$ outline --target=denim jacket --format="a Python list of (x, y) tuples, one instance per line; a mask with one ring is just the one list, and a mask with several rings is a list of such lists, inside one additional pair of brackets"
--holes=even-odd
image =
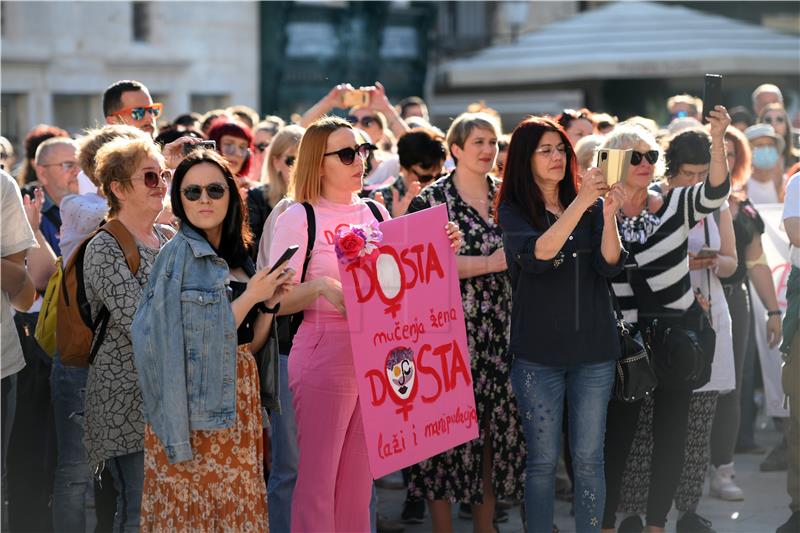
[(155, 262), (147, 285), (144, 289), (131, 329), (135, 360), (143, 397), (144, 416), (164, 446), (170, 463), (192, 460), (190, 431), (230, 428), (234, 423), (236, 414), (236, 378), (237, 328), (226, 290), (229, 269), (225, 261), (218, 257), (206, 239), (189, 227), (183, 226), (161, 250)]

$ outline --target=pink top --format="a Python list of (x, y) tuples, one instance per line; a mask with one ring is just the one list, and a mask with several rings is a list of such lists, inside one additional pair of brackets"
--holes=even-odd
[[(325, 276), (340, 280), (337, 257), (334, 248), (335, 231), (339, 226), (349, 224), (366, 224), (376, 220), (365, 201), (354, 195), (352, 204), (337, 204), (321, 197), (313, 206), (316, 223), (316, 236), (305, 280), (309, 281)], [(278, 259), (287, 247), (294, 244), (299, 245), (299, 250), (288, 263), (296, 272), (295, 281), (299, 283), (306, 251), (308, 226), (305, 210), (302, 204), (294, 204), (278, 217), (270, 246), (269, 257)], [(322, 296), (305, 309), (304, 320), (320, 322), (339, 320), (344, 318), (326, 298)], [(382, 204), (377, 204), (385, 220), (392, 218)]]

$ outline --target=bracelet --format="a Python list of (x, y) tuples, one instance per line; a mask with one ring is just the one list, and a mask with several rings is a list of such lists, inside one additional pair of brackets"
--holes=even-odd
[(768, 317), (776, 316), (780, 316), (782, 315), (782, 311), (779, 309), (771, 311), (766, 312)]
[(280, 308), (280, 301), (272, 308), (268, 307), (264, 302), (258, 302), (257, 309), (262, 313), (277, 314)]

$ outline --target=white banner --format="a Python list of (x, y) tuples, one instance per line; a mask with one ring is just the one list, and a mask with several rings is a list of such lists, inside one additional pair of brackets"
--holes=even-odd
[[(789, 417), (789, 411), (783, 407), (784, 397), (781, 384), (780, 371), (782, 359), (778, 347), (770, 349), (767, 342), (766, 321), (766, 309), (754, 289), (751, 282), (750, 287), (752, 304), (755, 320), (755, 337), (761, 365), (766, 403), (766, 415), (770, 417)], [(755, 206), (765, 224), (765, 231), (762, 237), (763, 248), (772, 273), (780, 309), (785, 313), (786, 309), (786, 296), (787, 282), (791, 267), (789, 259), (789, 244), (788, 237), (782, 227), (783, 204), (760, 204)]]

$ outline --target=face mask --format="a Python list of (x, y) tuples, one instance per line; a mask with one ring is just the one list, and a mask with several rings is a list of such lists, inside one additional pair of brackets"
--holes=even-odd
[(761, 169), (767, 169), (772, 168), (778, 164), (779, 156), (777, 149), (772, 146), (763, 146), (754, 148), (752, 154), (752, 162), (755, 167)]

